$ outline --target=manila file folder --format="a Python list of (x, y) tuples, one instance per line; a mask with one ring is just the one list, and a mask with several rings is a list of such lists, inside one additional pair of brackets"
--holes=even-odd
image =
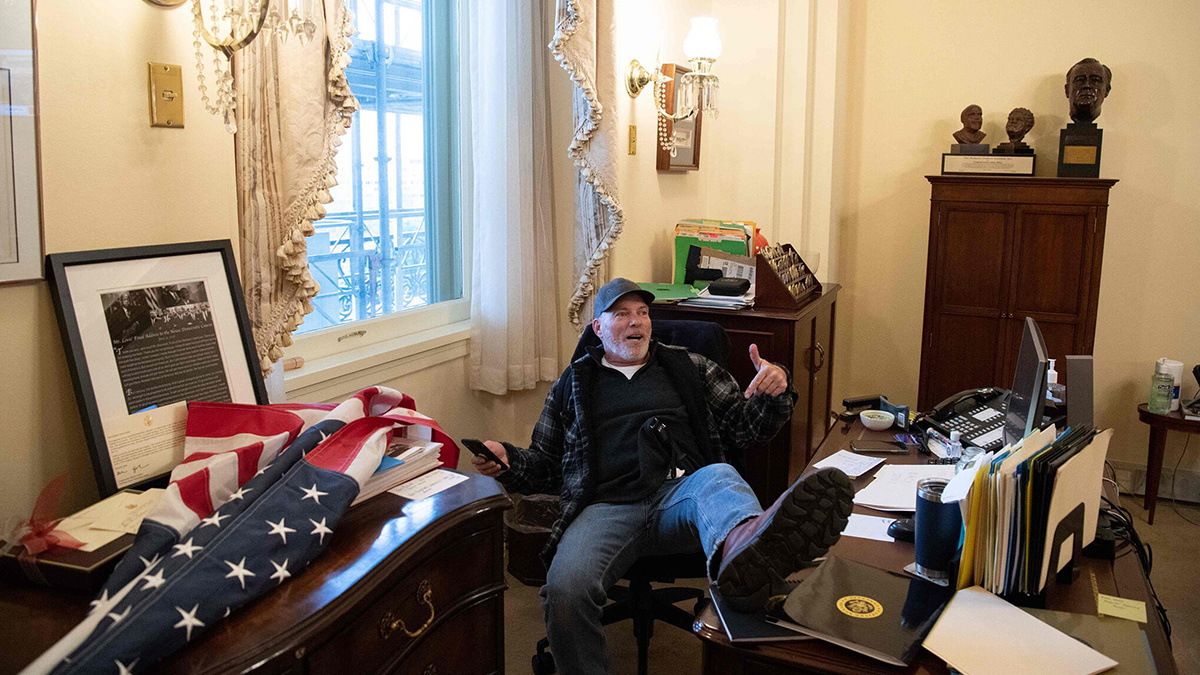
[[(1049, 575), (1053, 557), (1056, 561), (1053, 572), (1058, 573), (1072, 558), (1073, 552), (1090, 544), (1095, 538), (1102, 485), (1104, 464), (1108, 447), (1113, 431), (1109, 429), (1096, 435), (1089, 445), (1065, 463), (1057, 472), (1048, 511), (1038, 591), (1044, 589)], [(1070, 536), (1056, 538), (1061, 523), (1072, 518), (1078, 519), (1082, 515), (1082, 529), (1070, 522), (1065, 525), (1074, 531)]]

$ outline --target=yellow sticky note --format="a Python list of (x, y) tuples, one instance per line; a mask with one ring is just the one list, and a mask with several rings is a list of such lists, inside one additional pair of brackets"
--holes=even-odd
[(1134, 600), (1102, 594), (1097, 594), (1098, 613), (1143, 623), (1147, 623), (1146, 607), (1143, 601)]

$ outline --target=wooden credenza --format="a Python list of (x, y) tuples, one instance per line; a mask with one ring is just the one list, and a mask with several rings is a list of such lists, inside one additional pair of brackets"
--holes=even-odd
[[(417, 503), (386, 493), (351, 509), (340, 522), (327, 549), (307, 570), (214, 627), (200, 640), (153, 668), (156, 673), (398, 673), (419, 675), (504, 672), (503, 596), (504, 590), (502, 512), (512, 504), (496, 481), (473, 473), (467, 480)], [(17, 672), (85, 617), (90, 597), (5, 581), (0, 589), (0, 672)]]
[(928, 176), (932, 189), (919, 396), (919, 408), (926, 411), (948, 396), (965, 389), (989, 386), (1011, 387), (1025, 317), (1032, 317), (1039, 325), (1052, 359), (1071, 354), (1091, 354), (1094, 340), (1109, 189), (1118, 181), (1109, 179), (967, 176)]
[(762, 358), (785, 365), (792, 373), (793, 385), (800, 396), (790, 422), (773, 440), (763, 446), (747, 449), (743, 456), (745, 478), (764, 505), (769, 505), (803, 470), (825, 437), (830, 426), (830, 413), (838, 284), (829, 284), (811, 302), (796, 310), (768, 309), (756, 308), (734, 311), (656, 304), (651, 306), (651, 319), (670, 319), (712, 321), (724, 327), (731, 341), (730, 372), (744, 388), (756, 374), (749, 356), (749, 345), (757, 344)]

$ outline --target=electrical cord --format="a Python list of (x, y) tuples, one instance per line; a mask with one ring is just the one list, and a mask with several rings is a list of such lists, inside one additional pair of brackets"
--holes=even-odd
[(1173, 470), (1171, 496), (1171, 500), (1172, 508), (1178, 516), (1188, 523), (1196, 526), (1200, 526), (1200, 522), (1192, 520), (1183, 514), (1178, 507), (1178, 494), (1176, 490), (1176, 485), (1179, 467), (1183, 459), (1186, 454), (1190, 443), (1191, 435), (1189, 434), (1185, 441), (1185, 445)]
[(1153, 566), (1153, 551), (1151, 545), (1142, 541), (1136, 531), (1134, 518), (1130, 511), (1122, 506), (1118, 494), (1118, 503), (1114, 503), (1105, 496), (1101, 495), (1102, 500), (1107, 504), (1108, 508), (1101, 508), (1101, 512), (1108, 516), (1111, 522), (1114, 535), (1128, 544), (1136, 555), (1144, 573), (1157, 612), (1162, 623), (1169, 646), (1173, 647), (1171, 640), (1172, 629), (1165, 606), (1160, 601), (1151, 577), (1151, 573)]

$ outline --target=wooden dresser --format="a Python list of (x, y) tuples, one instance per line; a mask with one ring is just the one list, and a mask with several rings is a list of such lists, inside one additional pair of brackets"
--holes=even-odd
[(757, 344), (762, 358), (785, 365), (792, 372), (793, 384), (799, 396), (791, 421), (773, 440), (763, 446), (749, 448), (743, 455), (745, 478), (764, 505), (769, 505), (803, 470), (825, 437), (830, 426), (830, 414), (837, 296), (840, 286), (828, 283), (820, 294), (799, 309), (792, 310), (755, 308), (735, 311), (655, 304), (651, 306), (651, 319), (670, 319), (712, 321), (724, 327), (731, 341), (730, 372), (743, 387), (748, 386), (756, 373), (749, 357), (749, 344)]
[[(338, 526), (328, 549), (303, 573), (215, 627), (200, 640), (156, 667), (156, 673), (399, 673), (421, 675), (504, 672), (503, 594), (504, 590), (502, 512), (512, 504), (495, 480), (472, 473), (468, 480), (417, 503), (386, 493), (352, 509)], [(0, 672), (17, 672), (86, 615), (89, 597), (24, 585), (9, 585), (6, 580), (0, 587)]]
[[(1011, 387), (1025, 316), (1038, 322), (1051, 358), (1092, 353), (1094, 339), (1109, 191), (1116, 180), (1102, 179), (990, 176), (927, 176), (932, 188), (918, 409), (928, 410), (946, 397), (965, 389), (992, 386)], [(1061, 362), (1057, 370), (1063, 375), (1065, 367)]]

